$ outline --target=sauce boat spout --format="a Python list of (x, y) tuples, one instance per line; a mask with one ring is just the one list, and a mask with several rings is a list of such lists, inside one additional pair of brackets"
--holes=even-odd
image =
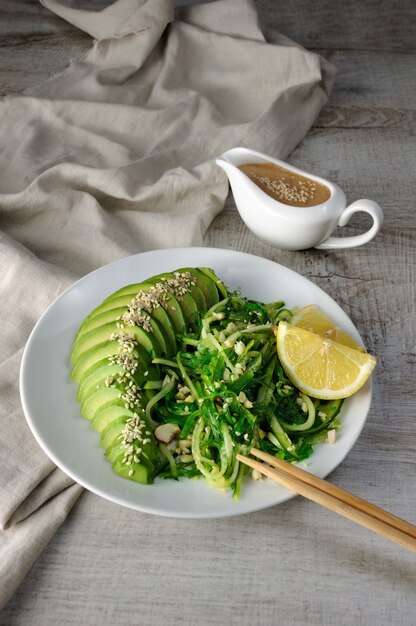
[(242, 180), (245, 175), (239, 170), (237, 166), (230, 161), (227, 157), (223, 155), (223, 156), (216, 158), (216, 164), (224, 170), (228, 177), (230, 184), (232, 185)]
[(226, 173), (234, 193), (242, 187), (245, 187), (249, 181), (247, 177), (239, 168), (239, 166), (250, 161), (256, 153), (251, 150), (244, 148), (234, 148), (225, 152), (216, 159), (216, 164), (223, 169)]

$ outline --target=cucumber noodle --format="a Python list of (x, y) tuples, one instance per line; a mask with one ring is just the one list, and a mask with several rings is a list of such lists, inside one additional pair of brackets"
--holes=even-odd
[(146, 416), (156, 425), (167, 423), (179, 425), (179, 435), (169, 444), (160, 444), (160, 449), (168, 464), (159, 475), (166, 478), (193, 477), (202, 476), (211, 486), (221, 489), (232, 488), (235, 498), (239, 495), (243, 479), (248, 469), (236, 460), (237, 451), (247, 455), (253, 446), (278, 457), (293, 462), (300, 461), (310, 456), (315, 443), (326, 440), (328, 431), (339, 427), (338, 415), (342, 401), (323, 401), (310, 398), (295, 388), (286, 376), (277, 356), (273, 330), (280, 320), (290, 320), (292, 314), (281, 301), (266, 305), (246, 299), (237, 294), (232, 294), (211, 308), (200, 321), (198, 331), (179, 338), (182, 348), (173, 360), (153, 359), (163, 374), (163, 379), (148, 384), (159, 391), (146, 405)]

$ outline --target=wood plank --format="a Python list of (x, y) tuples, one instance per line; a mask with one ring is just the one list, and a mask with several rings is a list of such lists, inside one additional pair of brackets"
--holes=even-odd
[(45, 81), (53, 74), (66, 68), (72, 59), (80, 56), (92, 46), (92, 38), (75, 28), (43, 7), (35, 0), (19, 0), (19, 4), (11, 0), (1, 0), (0, 7), (0, 96), (16, 94), (31, 86)]
[(416, 22), (416, 3), (410, 0), (394, 3), (388, 0), (351, 0), (347, 2), (335, 2), (331, 0), (319, 0), (319, 4), (308, 0), (294, 0), (276, 3), (269, 0), (254, 0), (260, 16), (260, 23), (266, 30), (274, 28), (308, 48), (326, 48), (336, 50), (352, 50), (415, 51), (416, 43), (414, 26)]

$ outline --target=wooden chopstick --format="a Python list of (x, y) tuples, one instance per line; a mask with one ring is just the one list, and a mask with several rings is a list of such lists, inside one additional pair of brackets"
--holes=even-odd
[(253, 448), (250, 453), (269, 463), (267, 465), (238, 453), (237, 459), (242, 462), (288, 488), (321, 505), (403, 546), (412, 551), (416, 552), (416, 527), (411, 524), (352, 494), (291, 464), (276, 458), (261, 451)]
[(404, 533), (408, 534), (416, 539), (416, 527), (406, 521), (363, 499), (324, 480), (285, 461), (276, 458), (260, 450), (252, 448), (251, 453), (274, 467), (285, 471), (289, 474), (302, 480), (306, 483), (325, 491), (337, 498), (389, 525)]

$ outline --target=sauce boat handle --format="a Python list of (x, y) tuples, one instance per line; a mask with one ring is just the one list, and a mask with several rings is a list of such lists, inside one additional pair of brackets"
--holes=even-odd
[(349, 221), (352, 215), (357, 212), (367, 212), (373, 219), (373, 223), (370, 229), (364, 233), (359, 235), (348, 237), (330, 237), (315, 247), (318, 249), (327, 249), (355, 247), (363, 245), (373, 239), (380, 229), (383, 222), (383, 212), (380, 206), (374, 201), (365, 199), (361, 199), (348, 206), (342, 213), (338, 221), (338, 226), (345, 226)]

